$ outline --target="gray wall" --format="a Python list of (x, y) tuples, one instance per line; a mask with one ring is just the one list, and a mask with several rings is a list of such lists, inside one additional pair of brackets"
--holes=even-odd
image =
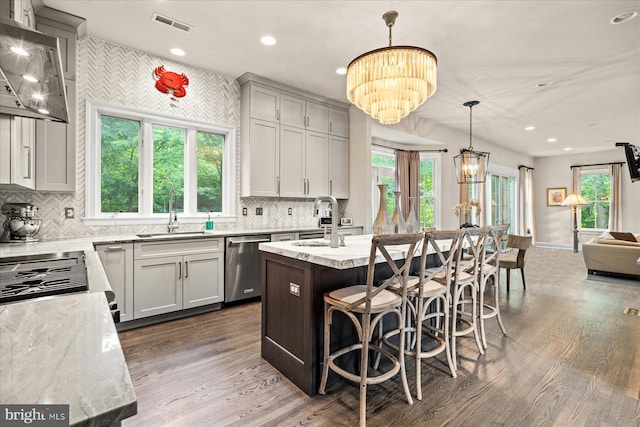
[[(572, 175), (570, 167), (575, 165), (626, 161), (623, 149), (614, 149), (600, 152), (551, 157), (544, 157), (536, 158), (534, 162), (535, 172), (535, 215), (537, 227), (537, 243), (548, 244), (555, 246), (572, 246), (573, 242), (571, 207), (547, 207), (546, 202), (546, 188), (566, 187), (569, 195), (572, 191)], [(622, 231), (640, 232), (640, 182), (632, 183), (626, 165), (623, 165), (623, 172), (621, 177), (622, 203)], [(580, 232), (580, 242), (586, 242), (599, 233)]]

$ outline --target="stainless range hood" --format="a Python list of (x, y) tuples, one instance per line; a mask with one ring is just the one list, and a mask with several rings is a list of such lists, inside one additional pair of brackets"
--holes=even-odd
[[(25, 27), (10, 19), (0, 16), (0, 113), (18, 116), (57, 121), (68, 123), (68, 111), (62, 66), (58, 43), (58, 39)], [(28, 81), (25, 76), (32, 77)]]

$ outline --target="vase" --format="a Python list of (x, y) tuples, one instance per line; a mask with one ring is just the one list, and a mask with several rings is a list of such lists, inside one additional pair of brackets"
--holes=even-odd
[(406, 225), (406, 233), (414, 233), (420, 231), (420, 226), (419, 221), (417, 216), (416, 205), (417, 197), (409, 197), (410, 205), (408, 214), (405, 225)]
[(386, 184), (377, 184), (380, 192), (379, 200), (380, 198), (379, 209), (377, 215), (374, 221), (372, 230), (373, 234), (387, 234), (392, 232), (392, 225), (388, 213), (386, 205)]
[(394, 229), (394, 233), (406, 233), (406, 226), (404, 218), (401, 211), (400, 200), (401, 191), (394, 191), (395, 197), (395, 205), (394, 210), (392, 214), (391, 221), (393, 224)]

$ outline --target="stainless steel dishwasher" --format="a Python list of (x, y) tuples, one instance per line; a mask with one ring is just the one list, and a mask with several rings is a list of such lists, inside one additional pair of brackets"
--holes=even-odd
[(226, 237), (225, 266), (225, 303), (237, 301), (249, 298), (256, 297), (261, 295), (261, 254), (258, 248), (259, 243), (271, 241), (269, 233), (265, 235), (253, 235)]

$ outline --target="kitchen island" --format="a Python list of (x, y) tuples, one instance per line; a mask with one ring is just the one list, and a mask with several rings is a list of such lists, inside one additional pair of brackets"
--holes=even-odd
[[(372, 235), (346, 236), (344, 247), (314, 246), (323, 243), (322, 239), (309, 241), (266, 243), (259, 244), (262, 255), (262, 330), (261, 353), (263, 357), (306, 393), (311, 396), (317, 393), (320, 378), (323, 346), (323, 296), (326, 292), (354, 284), (364, 284), (366, 280)], [(331, 347), (335, 348), (352, 340), (354, 333), (350, 322), (335, 322), (332, 327)], [(406, 255), (406, 248), (400, 246), (389, 252), (393, 259), (403, 259)], [(376, 281), (391, 274), (390, 269), (376, 269)], [(375, 263), (385, 262), (379, 253)], [(419, 259), (415, 257), (416, 268)]]

